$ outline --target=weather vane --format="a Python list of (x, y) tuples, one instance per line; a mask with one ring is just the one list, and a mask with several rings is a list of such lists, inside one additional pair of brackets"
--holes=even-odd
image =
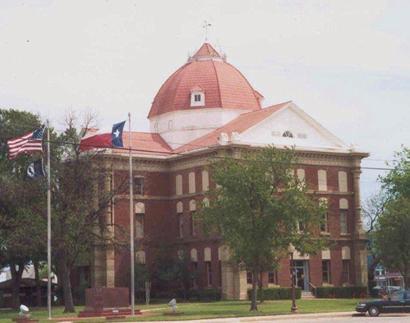
[(209, 22), (208, 24), (208, 21), (205, 20), (203, 26), (202, 26), (205, 30), (205, 41), (209, 40), (208, 39), (208, 28), (212, 26)]

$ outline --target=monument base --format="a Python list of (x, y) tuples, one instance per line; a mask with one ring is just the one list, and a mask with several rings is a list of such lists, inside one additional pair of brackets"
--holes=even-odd
[[(97, 288), (90, 288), (85, 290), (85, 309), (78, 314), (78, 317), (101, 317), (112, 318), (123, 317), (131, 315), (131, 310), (129, 307), (129, 292), (128, 288), (107, 288), (99, 287)], [(140, 310), (136, 310), (134, 314), (141, 314)]]

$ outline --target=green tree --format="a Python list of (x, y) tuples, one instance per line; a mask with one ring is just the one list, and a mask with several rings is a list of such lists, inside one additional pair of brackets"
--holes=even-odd
[[(76, 125), (76, 117), (71, 113), (66, 120), (66, 130), (59, 135), (53, 134), (51, 167), (52, 179), (52, 246), (53, 258), (57, 271), (57, 275), (62, 286), (65, 312), (75, 312), (70, 275), (72, 270), (80, 259), (89, 259), (95, 244), (115, 243), (108, 234), (108, 228), (105, 217), (116, 190), (111, 188), (107, 190), (105, 185), (111, 174), (112, 169), (102, 163), (98, 152), (82, 154), (79, 149), (79, 145), (81, 138), (81, 132)], [(83, 124), (83, 128), (89, 128), (93, 119), (87, 118)], [(118, 183), (120, 190), (124, 183)]]
[(21, 279), (24, 268), (33, 258), (40, 259), (45, 255), (44, 251), (46, 243), (45, 218), (45, 181), (40, 179), (35, 181), (28, 179), (26, 175), (27, 166), (33, 159), (39, 157), (38, 153), (33, 156), (22, 155), (12, 161), (7, 159), (7, 139), (18, 137), (39, 127), (41, 123), (38, 116), (28, 112), (11, 109), (6, 110), (0, 109), (0, 238), (0, 266), (9, 266), (12, 277), (12, 299), (13, 307), (17, 308), (20, 304), (19, 293)]
[(406, 286), (410, 286), (410, 209), (410, 149), (404, 147), (401, 152), (397, 153), (395, 160), (392, 165), (393, 169), (385, 176), (380, 178), (382, 183), (382, 188), (386, 195), (386, 202), (382, 213), (379, 217), (375, 227), (375, 230), (372, 236), (376, 255), (380, 258), (382, 263), (388, 268), (392, 269), (399, 270), (405, 278)]
[(288, 254), (288, 249), (291, 244), (302, 253), (315, 253), (323, 247), (324, 241), (318, 233), (325, 209), (312, 195), (307, 194), (305, 186), (291, 172), (292, 168), (297, 161), (293, 150), (288, 149), (280, 150), (271, 146), (254, 152), (244, 152), (240, 158), (228, 157), (215, 162), (211, 167), (211, 174), (217, 187), (209, 192), (210, 205), (202, 208), (198, 215), (204, 224), (205, 231), (210, 234), (218, 232), (230, 250), (232, 260), (241, 265), (253, 273), (251, 310), (257, 310), (256, 298), (257, 282), (260, 272), (278, 264), (280, 258)]
[(155, 264), (151, 269), (153, 273), (152, 277), (158, 290), (165, 291), (173, 290), (175, 297), (179, 296), (180, 291), (183, 299), (187, 299), (188, 294), (197, 275), (196, 271), (192, 270), (188, 253), (182, 249), (178, 251), (178, 257), (174, 259), (173, 254), (176, 251), (171, 247), (164, 245), (160, 245), (156, 251)]

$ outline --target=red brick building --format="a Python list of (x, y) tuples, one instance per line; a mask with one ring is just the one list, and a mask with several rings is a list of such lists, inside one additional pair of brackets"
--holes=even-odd
[[(155, 248), (164, 244), (171, 247), (175, 258), (184, 251), (199, 274), (196, 284), (198, 288), (221, 288), (225, 298), (239, 299), (246, 298), (247, 274), (228, 262), (228, 253), (219, 237), (205, 238), (192, 215), (204, 198), (204, 192), (214, 185), (207, 168), (212, 158), (226, 153), (235, 154), (242, 150), (273, 144), (277, 147), (295, 146), (299, 162), (295, 167), (295, 175), (306, 182), (309, 192), (317, 195), (328, 204), (327, 222), (322, 228), (322, 234), (329, 235), (334, 242), (332, 247), (315, 255), (294, 254), (298, 285), (307, 291), (311, 283), (315, 286), (330, 285), (367, 285), (366, 248), (360, 213), (360, 162), (367, 154), (354, 150), (328, 131), (292, 102), (287, 102), (262, 108), (263, 96), (250, 85), (246, 78), (209, 44), (205, 43), (188, 61), (165, 81), (155, 97), (148, 115), (151, 128), (150, 133), (132, 132), (131, 139), (133, 152), (136, 252), (136, 258), (140, 263), (153, 264), (156, 260)], [(129, 250), (115, 248), (111, 245), (96, 246), (91, 270), (92, 285), (112, 287), (129, 286), (130, 258)], [(128, 192), (116, 195), (106, 218), (112, 236), (116, 238), (127, 237), (122, 231), (129, 232), (129, 201)], [(106, 190), (114, 187), (124, 178), (128, 177), (128, 151), (112, 149), (102, 154), (102, 159), (106, 167), (112, 170), (112, 176), (105, 182)], [(267, 286), (290, 286), (289, 259), (283, 259), (277, 272), (263, 273), (263, 284)], [(129, 141), (129, 133), (124, 133), (125, 146)]]

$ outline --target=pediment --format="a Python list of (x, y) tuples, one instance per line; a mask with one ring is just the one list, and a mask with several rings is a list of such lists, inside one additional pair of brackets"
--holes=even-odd
[(290, 103), (240, 134), (240, 142), (253, 145), (261, 145), (272, 144), (276, 146), (294, 146), (298, 148), (334, 150), (348, 150), (349, 146), (325, 128), (291, 101)]

